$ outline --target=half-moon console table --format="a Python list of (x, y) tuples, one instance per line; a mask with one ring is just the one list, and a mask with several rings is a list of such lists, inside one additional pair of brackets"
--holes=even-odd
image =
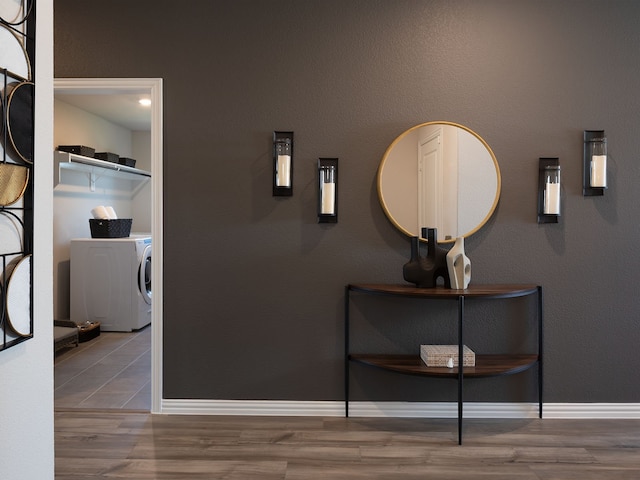
[[(538, 365), (538, 414), (542, 419), (543, 377), (542, 349), (543, 343), (543, 300), (542, 287), (535, 285), (471, 285), (465, 290), (448, 289), (443, 287), (429, 288), (419, 288), (407, 285), (377, 284), (348, 284), (345, 289), (345, 416), (349, 417), (349, 385), (350, 361), (398, 373), (430, 377), (440, 377), (458, 379), (458, 443), (462, 444), (463, 392), (464, 379), (516, 374)], [(476, 298), (487, 299), (502, 299), (537, 295), (537, 319), (538, 327), (537, 352), (529, 354), (515, 354), (493, 355), (475, 354), (475, 367), (452, 368), (442, 367), (428, 367), (421, 359), (419, 355), (388, 355), (356, 353), (350, 352), (350, 322), (349, 318), (351, 297), (352, 293), (437, 300), (457, 301), (458, 319), (458, 365), (463, 365), (463, 347), (465, 316), (464, 310), (465, 301)]]

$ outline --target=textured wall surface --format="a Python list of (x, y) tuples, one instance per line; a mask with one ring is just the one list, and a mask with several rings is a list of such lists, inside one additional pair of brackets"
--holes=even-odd
[[(53, 132), (53, 0), (39, 0), (37, 7), (36, 30), (35, 97), (37, 101), (34, 107), (35, 130), (34, 171), (33, 179), (34, 191), (34, 223), (32, 251), (33, 323), (34, 338), (0, 352), (0, 471), (3, 479), (29, 479), (54, 480), (54, 381), (52, 340), (53, 336), (53, 298), (51, 284), (53, 261), (51, 239), (53, 235), (52, 227), (53, 165), (46, 161), (52, 154)], [(15, 11), (16, 3), (2, 2), (2, 15)], [(5, 43), (0, 46), (4, 63), (8, 57)], [(8, 235), (6, 227), (1, 235)], [(5, 237), (2, 244), (7, 245)]]
[[(446, 120), (463, 124), (480, 134), (495, 151), (502, 173), (502, 196), (493, 219), (465, 243), (475, 283), (537, 283), (545, 288), (545, 402), (640, 402), (637, 384), (640, 304), (636, 290), (640, 259), (637, 248), (640, 207), (637, 197), (640, 174), (638, 124), (640, 77), (640, 3), (633, 1), (581, 1), (253, 0), (176, 2), (172, 0), (107, 1), (55, 0), (55, 77), (162, 77), (164, 81), (164, 259), (164, 394), (165, 398), (330, 400), (342, 398), (344, 285), (351, 282), (402, 282), (402, 266), (409, 254), (409, 240), (394, 229), (379, 207), (375, 186), (376, 169), (387, 146), (405, 129), (428, 120)], [(453, 306), (434, 303), (427, 314), (421, 303), (359, 298), (354, 308), (359, 337), (354, 347), (414, 352), (419, 344), (446, 340), (455, 315)], [(471, 333), (467, 342), (479, 351), (528, 348), (534, 334), (528, 302), (478, 302), (469, 307)], [(453, 382), (399, 376), (362, 369), (354, 370), (354, 395), (361, 399), (452, 399)], [(604, 197), (582, 197), (582, 134), (585, 129), (605, 129), (609, 138), (610, 186)], [(559, 156), (563, 174), (563, 209), (560, 224), (537, 225), (536, 216), (538, 157)], [(274, 129), (295, 131), (295, 190), (293, 198), (271, 197), (271, 136)], [(337, 225), (316, 224), (316, 158), (340, 157), (340, 217)], [(534, 374), (469, 383), (467, 397), (484, 401), (531, 399), (535, 391)], [(522, 324), (499, 318), (506, 315), (521, 317)]]

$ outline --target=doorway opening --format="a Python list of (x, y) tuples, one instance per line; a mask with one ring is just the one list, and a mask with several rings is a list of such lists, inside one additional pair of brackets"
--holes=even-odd
[[(144, 97), (151, 102), (149, 106), (150, 112), (149, 128), (150, 144), (150, 196), (151, 200), (150, 213), (150, 231), (153, 241), (153, 267), (151, 271), (151, 284), (153, 288), (151, 303), (151, 365), (150, 369), (151, 395), (150, 413), (160, 413), (162, 400), (162, 337), (163, 313), (162, 309), (163, 271), (163, 222), (162, 186), (163, 182), (163, 135), (162, 78), (73, 78), (71, 79), (54, 79), (54, 99), (59, 96), (68, 99), (75, 97), (80, 101), (83, 97), (88, 103), (82, 108), (92, 113), (109, 118), (110, 115), (120, 116), (120, 120), (113, 121), (131, 122), (140, 121), (132, 111), (126, 112), (126, 103), (134, 96)], [(132, 123), (130, 128), (135, 129), (137, 124)], [(54, 264), (54, 272), (59, 267)]]

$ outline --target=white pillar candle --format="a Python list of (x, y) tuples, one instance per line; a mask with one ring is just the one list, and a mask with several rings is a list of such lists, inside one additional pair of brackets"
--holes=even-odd
[(591, 187), (606, 188), (607, 184), (606, 172), (607, 156), (605, 155), (593, 155), (591, 162), (591, 170), (590, 183)]
[(544, 210), (544, 214), (556, 215), (560, 215), (560, 183), (545, 183)]
[(280, 187), (291, 187), (291, 155), (277, 155), (277, 170), (276, 185)]
[(323, 214), (328, 214), (332, 215), (335, 214), (335, 183), (322, 182), (321, 212)]

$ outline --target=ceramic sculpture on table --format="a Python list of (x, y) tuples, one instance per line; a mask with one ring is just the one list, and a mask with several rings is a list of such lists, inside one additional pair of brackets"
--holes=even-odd
[(464, 237), (457, 237), (454, 244), (446, 256), (446, 260), (452, 289), (466, 289), (470, 283), (471, 275), (471, 267), (469, 258), (465, 255), (464, 246)]
[(403, 267), (403, 276), (406, 281), (414, 284), (420, 288), (431, 288), (436, 287), (439, 277), (443, 280), (445, 287), (451, 288), (451, 285), (446, 260), (447, 250), (438, 246), (436, 240), (438, 231), (434, 228), (422, 228), (422, 237), (428, 239), (427, 248), (427, 255), (423, 257), (420, 253), (420, 237), (411, 237), (411, 259)]

